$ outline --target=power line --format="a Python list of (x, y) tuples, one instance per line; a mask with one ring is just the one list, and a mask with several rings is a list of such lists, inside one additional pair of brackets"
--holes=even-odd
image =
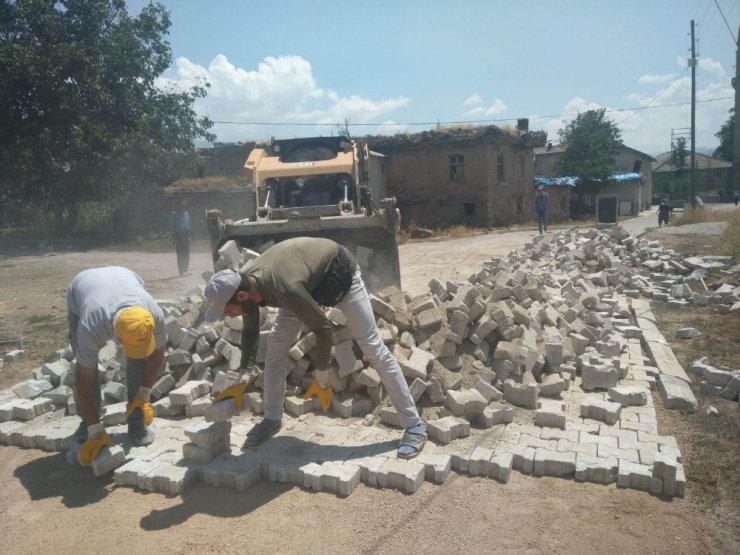
[[(293, 126), (297, 127), (310, 126), (328, 126), (347, 125), (355, 127), (366, 126), (400, 125), (407, 126), (417, 126), (438, 125), (494, 123), (513, 121), (523, 118), (513, 117), (507, 118), (480, 120), (463, 120), (419, 122), (405, 122), (383, 123), (375, 122), (361, 123), (339, 122), (257, 122), (219, 120), (211, 120), (214, 124), (233, 125), (278, 126)], [(606, 109), (606, 113), (630, 111), (636, 112), (651, 109), (655, 109), (687, 105), (686, 101), (668, 104), (626, 108)], [(531, 116), (525, 119), (532, 120), (573, 117), (579, 115), (575, 113), (537, 116)], [(697, 103), (712, 102), (731, 99), (735, 97), (721, 97), (710, 99), (698, 100)]]
[[(670, 85), (661, 91), (647, 102), (643, 107), (643, 109), (648, 107), (652, 102), (670, 90)], [(688, 66), (674, 81), (674, 83), (679, 81), (688, 70)], [(633, 112), (633, 113), (627, 116), (616, 124), (618, 125), (622, 123), (633, 116), (637, 112)]]
[(718, 0), (714, 0), (715, 4), (721, 15), (733, 40), (737, 47), (738, 42), (737, 39), (730, 28), (726, 18), (725, 17), (717, 1)]

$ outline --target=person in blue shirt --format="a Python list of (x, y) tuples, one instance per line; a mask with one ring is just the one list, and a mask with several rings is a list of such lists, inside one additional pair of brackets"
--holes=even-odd
[(549, 194), (546, 193), (543, 186), (539, 186), (536, 192), (535, 202), (534, 205), (538, 221), (538, 226), (540, 235), (547, 231)]
[(185, 208), (185, 200), (179, 200), (176, 209), (172, 212), (171, 219), (171, 230), (175, 244), (177, 259), (178, 269), (181, 276), (188, 274), (190, 251), (190, 217), (188, 212)]

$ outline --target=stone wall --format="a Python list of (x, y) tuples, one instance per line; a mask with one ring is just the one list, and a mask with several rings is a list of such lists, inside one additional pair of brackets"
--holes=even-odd
[[(504, 143), (469, 142), (464, 144), (426, 144), (393, 150), (388, 153), (388, 183), (389, 195), (397, 197), (403, 224), (425, 227), (441, 227), (459, 225), (478, 227), (506, 226), (534, 220), (533, 148)], [(462, 155), (464, 177), (452, 178), (451, 158)], [(567, 205), (563, 211), (551, 201), (551, 220), (556, 221), (567, 218)], [(499, 176), (498, 161), (503, 156), (503, 173)]]
[(190, 214), (192, 235), (193, 239), (207, 239), (208, 235), (205, 220), (205, 212), (209, 209), (221, 209), (225, 217), (235, 220), (254, 216), (255, 210), (254, 190), (242, 188), (231, 190), (169, 192), (160, 190), (133, 194), (118, 211), (116, 219), (116, 231), (124, 239), (139, 236), (145, 237), (153, 235), (170, 233), (170, 216), (180, 199), (185, 200), (187, 209)]

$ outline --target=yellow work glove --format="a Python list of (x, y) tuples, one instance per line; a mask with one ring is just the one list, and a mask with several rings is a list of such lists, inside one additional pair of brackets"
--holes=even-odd
[(229, 387), (225, 389), (211, 398), (213, 404), (225, 399), (232, 398), (234, 399), (234, 405), (237, 411), (242, 411), (243, 399), (247, 384), (241, 381), (240, 383)]
[(323, 412), (327, 412), (331, 404), (333, 397), (333, 391), (329, 382), (329, 370), (315, 370), (312, 382), (304, 395), (304, 399), (308, 399), (314, 396), (318, 397)]
[(103, 447), (113, 445), (113, 441), (104, 429), (103, 424), (99, 423), (94, 425), (88, 426), (88, 439), (82, 445), (79, 450), (78, 457), (80, 464), (87, 466), (91, 464), (98, 456)]
[(150, 426), (154, 418), (154, 410), (152, 405), (150, 402), (151, 388), (140, 387), (139, 391), (132, 401), (127, 407), (126, 418), (128, 418), (135, 409), (140, 408), (143, 414), (143, 421), (145, 426)]

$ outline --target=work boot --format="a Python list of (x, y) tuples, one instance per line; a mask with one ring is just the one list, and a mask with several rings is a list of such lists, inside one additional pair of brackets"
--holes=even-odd
[(264, 419), (257, 424), (248, 432), (242, 448), (255, 447), (263, 443), (279, 431), (281, 427), (281, 420), (276, 420)]
[(87, 424), (83, 421), (81, 421), (77, 429), (73, 434), (72, 438), (76, 443), (82, 444), (87, 441), (88, 435)]
[(146, 446), (152, 444), (155, 438), (155, 435), (151, 428), (145, 426), (142, 421), (138, 423), (130, 423), (128, 426), (128, 436), (135, 445), (140, 446)]

